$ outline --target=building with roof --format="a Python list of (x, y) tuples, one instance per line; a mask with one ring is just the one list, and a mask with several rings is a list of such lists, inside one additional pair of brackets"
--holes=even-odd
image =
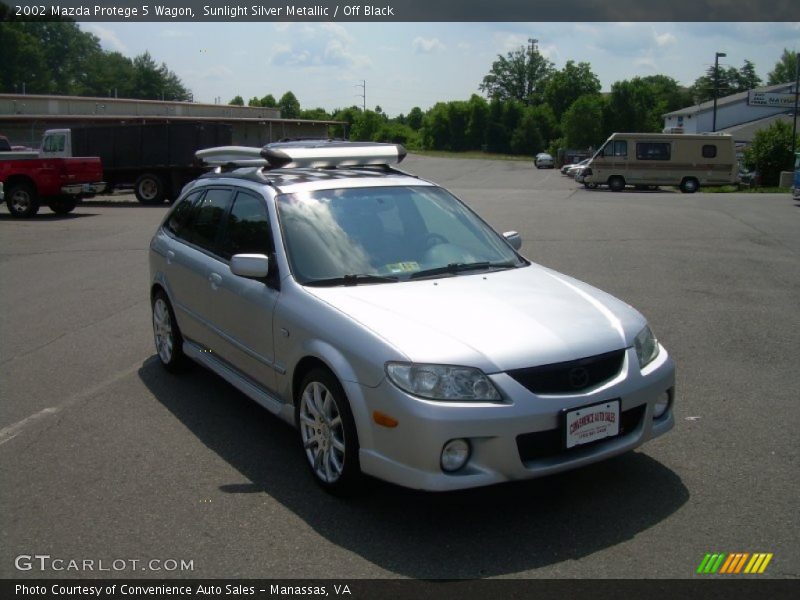
[(232, 143), (237, 145), (258, 146), (285, 138), (327, 137), (330, 125), (344, 125), (343, 121), (333, 121), (297, 119), (284, 119), (277, 108), (254, 107), (218, 104), (205, 104), (188, 102), (46, 95), (0, 94), (0, 134), (6, 135), (13, 144), (38, 148), (45, 129), (70, 128), (74, 125), (174, 122), (179, 121), (227, 123), (232, 126)]
[[(716, 116), (716, 132), (731, 134), (738, 145), (746, 145), (752, 142), (756, 131), (767, 128), (777, 120), (784, 120), (791, 123), (793, 119), (794, 96), (796, 92), (794, 83), (784, 83), (755, 89), (718, 98)], [(664, 133), (703, 133), (712, 132), (713, 124), (714, 101), (710, 100), (697, 105), (681, 109), (664, 114)]]

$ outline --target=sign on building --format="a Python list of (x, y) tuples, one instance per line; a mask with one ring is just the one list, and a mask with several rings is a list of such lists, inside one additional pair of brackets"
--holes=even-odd
[(794, 107), (795, 97), (795, 93), (789, 93), (761, 92), (750, 91), (748, 94), (748, 105), (755, 106), (790, 108)]

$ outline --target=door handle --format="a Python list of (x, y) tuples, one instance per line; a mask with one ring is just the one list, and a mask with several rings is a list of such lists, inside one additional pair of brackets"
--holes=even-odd
[(166, 253), (166, 260), (167, 264), (171, 264), (175, 257), (175, 252), (169, 249)]
[(211, 285), (212, 289), (216, 290), (222, 282), (222, 276), (213, 272), (209, 275), (208, 279)]

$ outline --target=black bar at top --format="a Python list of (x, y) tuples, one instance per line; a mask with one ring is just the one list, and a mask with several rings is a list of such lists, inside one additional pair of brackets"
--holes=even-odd
[(177, 22), (281, 22), (296, 21), (319, 22), (333, 21), (352, 22), (656, 22), (800, 22), (800, 3), (796, 0), (426, 0), (282, 0), (114, 0), (110, 1), (92, 0), (0, 0), (0, 19), (29, 20), (34, 17), (56, 20), (60, 14), (76, 21)]

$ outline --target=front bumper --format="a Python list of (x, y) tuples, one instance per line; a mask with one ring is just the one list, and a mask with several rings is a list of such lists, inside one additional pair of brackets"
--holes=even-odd
[(107, 186), (107, 182), (95, 182), (91, 183), (70, 184), (61, 187), (61, 192), (68, 195), (94, 195), (103, 192)]
[[(362, 394), (367, 411), (355, 411), (362, 446), (360, 454), (361, 468), (368, 474), (410, 488), (434, 491), (447, 491), (539, 477), (583, 466), (626, 452), (670, 430), (674, 424), (672, 409), (675, 375), (674, 363), (662, 346), (657, 359), (641, 372), (633, 349), (627, 349), (622, 371), (613, 379), (583, 393), (572, 395), (535, 395), (503, 372), (490, 377), (505, 398), (505, 403), (449, 403), (425, 401), (402, 392), (386, 379), (376, 388), (347, 389), (358, 384), (344, 385), (349, 397)], [(568, 410), (618, 398), (624, 430), (617, 436), (567, 450), (561, 444), (561, 412)], [(441, 451), (445, 443), (456, 438), (467, 439), (471, 447), (471, 457), (464, 467), (453, 473), (445, 473), (440, 466)], [(378, 426), (370, 418), (376, 410), (392, 416), (400, 423), (395, 429)], [(670, 394), (670, 408), (658, 419), (653, 418), (655, 402)], [(361, 435), (365, 427), (369, 429), (369, 435)]]

